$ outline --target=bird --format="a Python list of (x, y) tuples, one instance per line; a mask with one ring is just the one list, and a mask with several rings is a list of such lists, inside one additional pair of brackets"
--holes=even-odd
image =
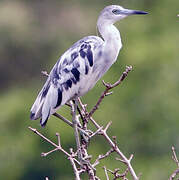
[(104, 75), (117, 59), (119, 53), (122, 47), (121, 37), (119, 30), (113, 24), (128, 16), (133, 15), (142, 15), (147, 14), (147, 12), (136, 10), (126, 9), (121, 6), (117, 5), (108, 5), (101, 11), (97, 21), (97, 27), (99, 32), (101, 36), (89, 36), (85, 37), (78, 41), (74, 44), (65, 52), (61, 56), (53, 67), (42, 89), (39, 93), (30, 111), (30, 117), (33, 121), (40, 118), (40, 123), (43, 128), (46, 124), (50, 116), (55, 113), (58, 109), (66, 103), (75, 98), (80, 97), (87, 93), (91, 89), (92, 89), (100, 78)]

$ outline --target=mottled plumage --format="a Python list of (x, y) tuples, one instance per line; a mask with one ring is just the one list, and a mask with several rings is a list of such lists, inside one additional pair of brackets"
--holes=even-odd
[(67, 102), (75, 97), (78, 97), (83, 95), (89, 91), (104, 74), (116, 60), (119, 52), (122, 46), (119, 30), (112, 24), (115, 22), (131, 14), (143, 14), (145, 12), (128, 10), (116, 5), (112, 5), (105, 8), (101, 13), (98, 19), (97, 27), (102, 37), (94, 36), (89, 36), (82, 39), (77, 42), (61, 56), (57, 62), (52, 69), (47, 80), (39, 94), (31, 109), (31, 119), (33, 120), (41, 118), (40, 124), (44, 127), (50, 115), (56, 112), (59, 107), (63, 105)]

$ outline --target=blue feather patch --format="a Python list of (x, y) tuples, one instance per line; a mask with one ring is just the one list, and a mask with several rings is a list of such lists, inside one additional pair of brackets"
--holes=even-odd
[(60, 88), (58, 88), (58, 97), (56, 106), (53, 108), (56, 108), (61, 105), (62, 99), (62, 90), (61, 92)]
[(89, 69), (87, 65), (85, 65), (85, 74), (88, 74)]
[(47, 94), (50, 86), (50, 83), (48, 83), (46, 87), (44, 87), (42, 94), (41, 101), (43, 97), (44, 98)]
[(74, 60), (78, 57), (78, 53), (76, 52), (75, 52), (71, 54), (71, 59)]
[(66, 83), (70, 89), (72, 86), (72, 81), (70, 79), (66, 81)]
[(83, 58), (85, 58), (86, 54), (83, 50), (82, 48), (80, 51), (80, 56)]
[(71, 71), (74, 76), (77, 82), (78, 80), (79, 82), (80, 77), (80, 73), (77, 68), (73, 68)]
[(89, 62), (89, 65), (92, 66), (93, 66), (93, 55), (91, 49), (90, 45), (87, 51), (87, 58)]

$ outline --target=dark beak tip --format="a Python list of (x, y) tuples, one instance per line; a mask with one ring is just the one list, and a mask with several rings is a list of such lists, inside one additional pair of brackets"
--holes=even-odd
[(144, 14), (150, 14), (148, 12), (144, 12)]
[(150, 14), (148, 12), (142, 11), (134, 11), (134, 14), (143, 15)]

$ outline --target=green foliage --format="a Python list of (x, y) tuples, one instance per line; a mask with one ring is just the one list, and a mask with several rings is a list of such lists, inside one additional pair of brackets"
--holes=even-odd
[[(71, 166), (62, 153), (57, 152), (45, 158), (40, 158), (40, 153), (49, 151), (52, 147), (27, 129), (29, 125), (39, 129), (45, 135), (56, 142), (55, 133), (60, 132), (63, 148), (68, 149), (74, 145), (73, 130), (52, 116), (49, 121), (46, 128), (42, 129), (39, 125), (39, 121), (29, 121), (29, 111), (32, 104), (45, 79), (41, 76), (40, 71), (45, 70), (49, 71), (60, 55), (76, 41), (87, 35), (96, 34), (96, 20), (100, 10), (110, 2), (102, 0), (96, 1), (73, 0), (69, 1), (39, 1), (13, 0), (15, 1), (0, 1), (0, 70), (1, 74), (0, 79), (1, 88), (0, 101), (0, 163), (0, 177), (7, 180), (16, 179), (45, 179), (45, 175), (52, 179), (73, 179)], [(179, 115), (178, 111), (179, 103), (179, 80), (178, 76), (179, 60), (178, 46), (179, 38), (179, 21), (176, 16), (179, 12), (179, 0), (170, 1), (166, 0), (159, 1), (137, 0), (130, 1), (119, 1), (125, 7), (144, 10), (150, 13), (146, 16), (138, 16), (130, 17), (117, 24), (122, 36), (123, 46), (117, 61), (103, 78), (107, 82), (113, 82), (119, 78), (126, 65), (132, 65), (134, 69), (129, 75), (123, 84), (115, 89), (113, 95), (105, 98), (100, 108), (94, 116), (100, 124), (105, 124), (109, 121), (113, 122), (109, 134), (117, 136), (121, 149), (126, 154), (134, 153), (133, 165), (135, 170), (142, 173), (142, 179), (156, 179), (160, 180), (167, 179), (176, 166), (171, 159), (171, 146), (174, 145), (179, 153)], [(94, 89), (83, 97), (83, 101), (88, 104), (90, 109), (94, 104), (104, 88), (101, 82), (98, 82)], [(96, 157), (99, 153), (105, 153), (109, 148), (100, 136), (92, 140), (89, 151)], [(116, 161), (114, 156), (103, 161), (109, 169), (113, 169), (122, 165)], [(70, 114), (65, 106), (59, 112), (70, 119)], [(99, 175), (104, 180), (104, 172), (100, 165), (98, 169)], [(120, 3), (113, 0), (111, 4)]]

